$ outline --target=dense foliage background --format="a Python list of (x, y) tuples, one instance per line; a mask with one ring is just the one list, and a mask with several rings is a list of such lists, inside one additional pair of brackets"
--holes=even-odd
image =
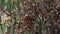
[(60, 0), (0, 0), (0, 34), (60, 34)]

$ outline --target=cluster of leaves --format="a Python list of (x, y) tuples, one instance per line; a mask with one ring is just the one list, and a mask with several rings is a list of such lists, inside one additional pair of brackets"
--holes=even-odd
[[(59, 1), (55, 0), (45, 0), (47, 1), (43, 1), (44, 12), (43, 13), (43, 18), (47, 18), (48, 16), (48, 19), (46, 23), (46, 24), (48, 27), (49, 29), (50, 27), (50, 34), (54, 34), (58, 32), (58, 31), (60, 28), (59, 29), (59, 24), (57, 23), (60, 23), (59, 20), (60, 22), (60, 9), (58, 8), (60, 8), (59, 4), (60, 6), (60, 1), (58, 0)], [(57, 29), (57, 32), (56, 31)], [(53, 31), (53, 32), (52, 33), (52, 31)]]

